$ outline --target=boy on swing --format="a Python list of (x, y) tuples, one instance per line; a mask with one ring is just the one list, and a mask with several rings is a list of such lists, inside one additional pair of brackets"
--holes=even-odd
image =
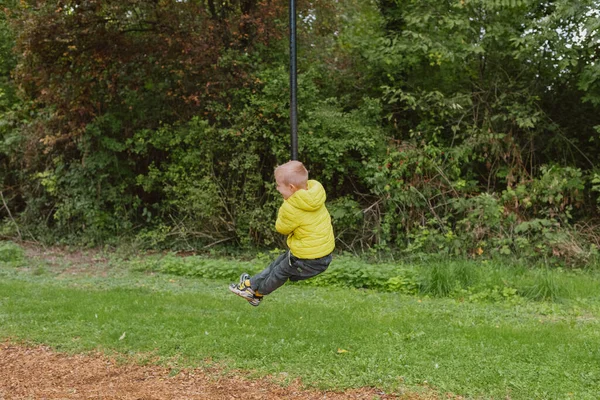
[(330, 215), (325, 206), (326, 194), (322, 185), (317, 180), (308, 180), (308, 172), (302, 163), (298, 161), (290, 161), (274, 169), (277, 188), (284, 200), (279, 210), (275, 226), (278, 232), (287, 236), (287, 243), (289, 250), (282, 254), (265, 269), (252, 277), (245, 273), (240, 276), (239, 284), (230, 283), (229, 290), (239, 296), (245, 298), (252, 306), (258, 306), (262, 300), (264, 295), (268, 295), (289, 280), (298, 281), (307, 279), (324, 272), (332, 261), (332, 252), (335, 246), (335, 240)]

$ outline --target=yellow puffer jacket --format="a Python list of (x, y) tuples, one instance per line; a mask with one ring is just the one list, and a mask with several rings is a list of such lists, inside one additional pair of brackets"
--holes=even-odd
[(288, 235), (287, 244), (294, 256), (305, 259), (316, 259), (330, 254), (335, 249), (335, 240), (329, 212), (325, 206), (326, 194), (322, 185), (317, 180), (309, 180), (307, 190), (301, 189), (292, 194), (279, 209), (276, 225), (277, 231), (284, 235)]

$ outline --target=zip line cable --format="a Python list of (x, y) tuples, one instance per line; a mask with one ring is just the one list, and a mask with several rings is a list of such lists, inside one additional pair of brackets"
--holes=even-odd
[(289, 0), (289, 7), (290, 33), (290, 115), (291, 137), (291, 160), (298, 160), (298, 124), (297, 89), (297, 69), (296, 34), (296, 7), (295, 0)]

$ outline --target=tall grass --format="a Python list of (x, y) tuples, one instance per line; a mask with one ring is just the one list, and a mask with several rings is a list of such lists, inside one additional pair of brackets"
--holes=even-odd
[(456, 280), (455, 271), (452, 265), (445, 265), (437, 263), (427, 268), (423, 288), (424, 293), (430, 294), (441, 297), (447, 296), (452, 292), (455, 287)]
[(0, 241), (0, 266), (3, 265), (17, 266), (23, 263), (25, 259), (24, 252), (22, 248), (16, 244), (12, 242), (4, 242)]
[[(345, 287), (430, 296), (492, 301), (520, 298), (542, 301), (555, 301), (590, 297), (594, 296), (600, 281), (600, 272), (592, 269), (588, 271), (552, 269), (542, 266), (527, 266), (511, 263), (469, 260), (430, 260), (426, 263), (417, 264), (395, 263), (367, 263), (356, 258), (347, 256), (337, 256), (325, 274), (297, 284), (302, 286), (337, 287)], [(237, 280), (241, 272), (256, 273), (266, 266), (270, 260), (270, 256), (262, 256), (250, 261), (241, 261), (230, 259), (213, 259), (202, 257), (179, 257), (172, 254), (161, 256), (135, 258), (126, 264), (137, 271), (156, 272), (178, 276), (218, 279)]]
[(541, 300), (556, 301), (566, 294), (566, 290), (560, 283), (555, 272), (547, 268), (536, 271), (535, 275), (535, 279), (533, 284), (526, 294), (529, 297), (536, 300)]

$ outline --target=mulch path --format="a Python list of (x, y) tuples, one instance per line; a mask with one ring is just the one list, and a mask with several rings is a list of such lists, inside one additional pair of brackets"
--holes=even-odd
[(167, 367), (118, 362), (102, 354), (70, 355), (58, 353), (45, 346), (33, 347), (8, 343), (0, 343), (0, 400), (19, 399), (123, 399), (131, 400), (196, 399), (304, 399), (308, 400), (325, 399), (333, 400), (348, 399), (401, 399), (424, 400), (437, 398), (437, 396), (413, 395), (398, 395), (386, 394), (371, 388), (364, 388), (339, 392), (308, 390), (302, 388), (300, 383), (296, 382), (284, 387), (267, 378), (252, 380), (233, 374), (225, 375), (216, 371), (209, 371), (200, 369), (182, 370), (174, 376)]

